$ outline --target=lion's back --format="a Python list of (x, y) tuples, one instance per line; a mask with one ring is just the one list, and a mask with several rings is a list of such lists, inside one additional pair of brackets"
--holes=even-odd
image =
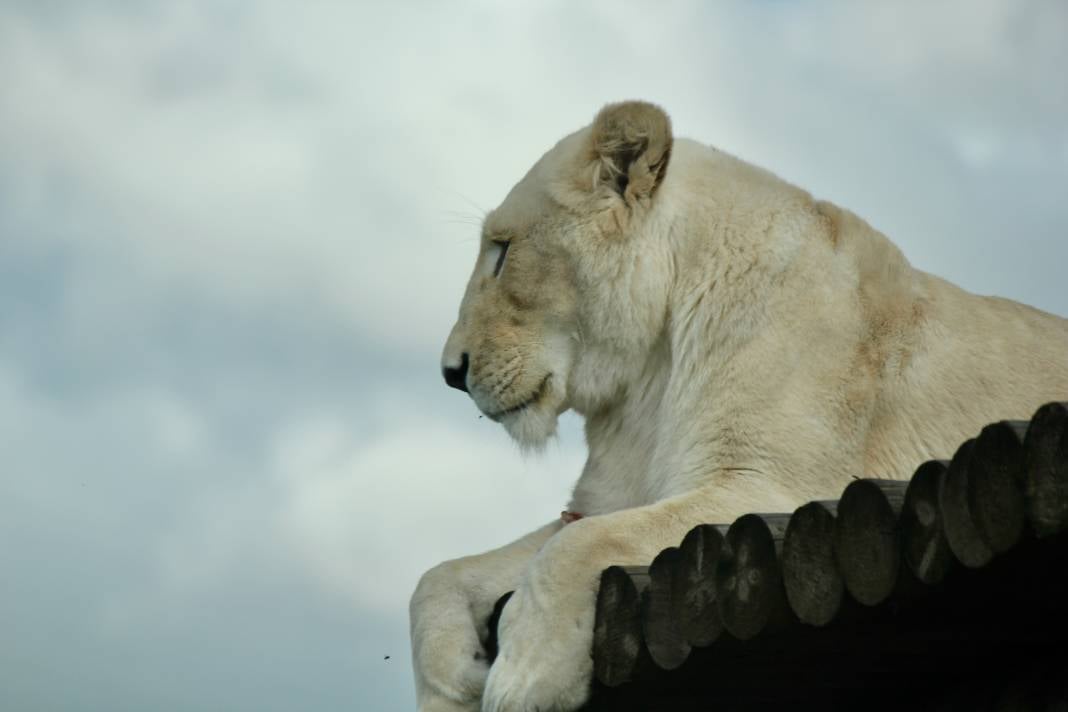
[(1068, 319), (1006, 298), (972, 294), (943, 279), (917, 270), (916, 276), (923, 289), (924, 314), (917, 347), (898, 375), (888, 380), (879, 410), (884, 414), (882, 422), (873, 422), (869, 458), (874, 468), (906, 478), (921, 459), (951, 457), (954, 449), (988, 423), (1000, 420), (1027, 420), (1041, 404), (1055, 400), (1068, 400)]

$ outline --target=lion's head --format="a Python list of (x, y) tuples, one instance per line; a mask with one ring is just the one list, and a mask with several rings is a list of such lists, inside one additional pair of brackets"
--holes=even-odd
[(468, 392), (482, 413), (500, 422), (521, 445), (538, 446), (554, 434), (558, 415), (570, 407), (588, 414), (610, 403), (637, 375), (663, 329), (668, 291), (673, 268), (665, 210), (659, 210), (673, 140), (668, 116), (659, 108), (648, 103), (630, 102), (605, 106), (590, 126), (565, 138), (545, 154), (484, 221), (477, 261), (441, 361), (447, 384)]

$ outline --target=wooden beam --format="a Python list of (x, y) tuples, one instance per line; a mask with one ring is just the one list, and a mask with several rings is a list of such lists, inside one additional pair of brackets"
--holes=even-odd
[(951, 550), (958, 560), (969, 568), (978, 568), (986, 565), (992, 558), (994, 551), (980, 533), (973, 517), (968, 495), (969, 487), (968, 481), (976, 440), (972, 438), (962, 444), (954, 455), (945, 474), (940, 492), (939, 501), (944, 531)]
[(906, 564), (919, 581), (929, 585), (939, 584), (956, 563), (945, 536), (939, 502), (939, 495), (949, 463), (944, 460), (932, 460), (921, 464), (912, 477), (907, 488), (899, 522), (903, 554)]
[(684, 663), (690, 652), (691, 647), (680, 626), (679, 613), (674, 606), (677, 599), (675, 592), (682, 584), (679, 564), (681, 559), (679, 548), (669, 547), (656, 556), (649, 568), (649, 585), (643, 598), (642, 615), (642, 628), (646, 646), (653, 661), (661, 668), (667, 670), (675, 669)]
[(1028, 517), (1036, 534), (1042, 538), (1068, 527), (1068, 403), (1053, 402), (1040, 407), (1033, 416), (1025, 439), (1026, 461), (1025, 491)]
[(847, 486), (838, 504), (834, 536), (835, 557), (846, 588), (858, 602), (870, 606), (878, 605), (893, 592), (901, 570), (901, 550), (898, 521), (908, 483), (904, 481), (872, 479), (854, 480)]
[(679, 574), (679, 586), (674, 590), (675, 600), (673, 605), (684, 637), (691, 646), (705, 646), (716, 640), (724, 630), (717, 602), (716, 591), (716, 571), (728, 527), (724, 525), (700, 524), (689, 531), (680, 544), (677, 566)]
[(794, 618), (787, 602), (782, 582), (779, 558), (789, 514), (747, 514), (737, 519), (728, 529), (716, 574), (717, 603), (725, 627), (732, 635), (741, 640), (752, 638), (766, 629)]
[(641, 618), (642, 597), (649, 584), (649, 576), (647, 567), (632, 567), (612, 566), (602, 572), (596, 604), (593, 649), (594, 673), (597, 680), (610, 687), (619, 685), (631, 679), (636, 671), (640, 655), (644, 647)]
[(1006, 552), (1018, 542), (1024, 530), (1026, 515), (1024, 494), (1025, 462), (1024, 442), (1029, 423), (1025, 421), (1002, 421), (985, 426), (977, 438), (967, 465), (965, 482), (967, 503), (967, 509), (980, 536), (994, 554)]
[(834, 555), (833, 542), (837, 501), (819, 501), (806, 504), (796, 510), (790, 518), (784, 536), (782, 551), (782, 573), (787, 599), (792, 609), (801, 621), (816, 626), (826, 625), (834, 618), (841, 606), (844, 586)]

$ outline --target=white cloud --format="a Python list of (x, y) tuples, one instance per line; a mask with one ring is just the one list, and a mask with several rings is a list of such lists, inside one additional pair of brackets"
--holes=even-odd
[(420, 573), (439, 561), (491, 548), (554, 519), (569, 500), (569, 486), (581, 468), (583, 454), (576, 448), (558, 449), (535, 461), (517, 461), (514, 445), (499, 437), (472, 437), (472, 433), (438, 422), (417, 419), (370, 441), (361, 442), (347, 434), (341, 424), (322, 424), (285, 437), (276, 464), (284, 485), (282, 521), (285, 536), (289, 537), (314, 576), (367, 609), (388, 613), (407, 600)]

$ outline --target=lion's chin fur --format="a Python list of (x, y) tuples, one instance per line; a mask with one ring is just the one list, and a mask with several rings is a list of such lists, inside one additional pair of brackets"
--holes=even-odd
[(540, 404), (535, 404), (519, 412), (506, 416), (501, 423), (508, 433), (524, 453), (540, 454), (544, 451), (549, 441), (555, 436), (557, 429), (558, 416), (553, 410)]

